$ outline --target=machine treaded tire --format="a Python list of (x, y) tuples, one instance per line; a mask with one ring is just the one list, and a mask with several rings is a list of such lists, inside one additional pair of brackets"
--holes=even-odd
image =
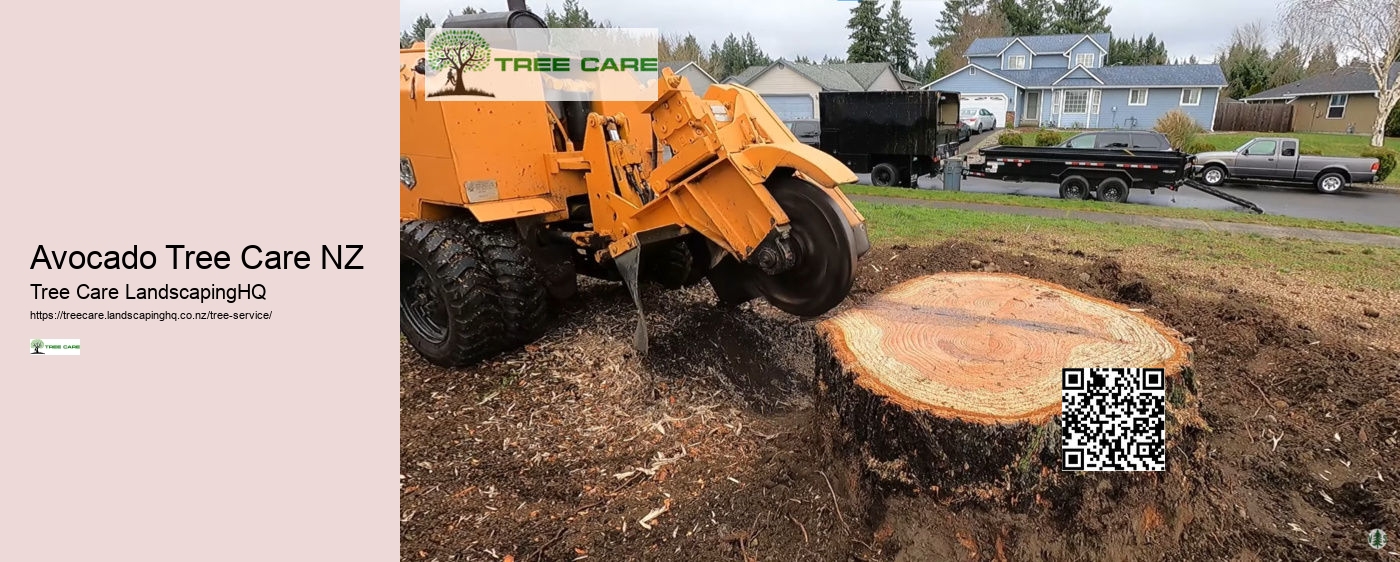
[[(478, 362), (499, 352), (502, 348), (500, 312), (490, 288), (493, 283), (478, 255), (463, 234), (447, 223), (430, 221), (410, 221), (401, 225), (401, 280), (400, 287), (401, 331), (409, 343), (429, 362), (444, 366), (462, 366)], [(428, 306), (435, 310), (425, 314), (412, 304), (425, 295), (431, 297)]]
[(899, 170), (894, 166), (888, 163), (880, 163), (873, 167), (870, 174), (872, 186), (887, 187), (897, 185), (899, 181)]
[(1067, 176), (1060, 184), (1059, 194), (1062, 199), (1073, 200), (1084, 200), (1090, 198), (1090, 185), (1085, 177), (1077, 175)]
[(660, 247), (643, 256), (643, 266), (648, 279), (661, 285), (667, 289), (678, 289), (695, 285), (704, 278), (703, 265), (697, 262), (688, 241), (682, 238), (662, 243)]
[(535, 341), (546, 331), (548, 323), (548, 295), (543, 276), (536, 267), (528, 249), (511, 223), (498, 223), (482, 224), (470, 219), (465, 218), (457, 220), (456, 225), (481, 257), (486, 271), (494, 282), (490, 288), (499, 305), (504, 332), (504, 344), (512, 348)]

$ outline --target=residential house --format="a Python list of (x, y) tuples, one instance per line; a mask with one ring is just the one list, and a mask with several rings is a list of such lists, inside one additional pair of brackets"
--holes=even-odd
[(1194, 118), (1204, 128), (1211, 129), (1217, 102), (1227, 82), (1218, 65), (1179, 65), (1115, 66), (1108, 58), (1109, 34), (1062, 35), (984, 38), (975, 40), (965, 53), (967, 65), (923, 87), (927, 89), (961, 92), (966, 104), (987, 108), (998, 116), (998, 125), (1105, 129), (1110, 128), (1147, 129), (1170, 110), (1181, 110)]
[[(1265, 91), (1243, 98), (1246, 103), (1283, 103), (1293, 106), (1292, 128), (1296, 132), (1315, 132), (1372, 134), (1380, 112), (1377, 83), (1365, 67), (1345, 67)], [(1400, 77), (1400, 63), (1391, 67), (1388, 81), (1392, 83)]]
[(659, 64), (660, 68), (670, 68), (675, 74), (687, 78), (693, 90), (698, 94), (703, 95), (707, 89), (718, 81), (694, 61), (664, 61)]
[(888, 63), (861, 63), (819, 64), (799, 63), (781, 59), (769, 65), (750, 67), (728, 78), (723, 82), (743, 85), (757, 92), (783, 120), (820, 119), (819, 95), (822, 92), (879, 91), (902, 91), (918, 84), (914, 79), (897, 71)]

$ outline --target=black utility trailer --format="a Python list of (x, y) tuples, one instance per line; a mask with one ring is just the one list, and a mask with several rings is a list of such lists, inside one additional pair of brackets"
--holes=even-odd
[(1175, 191), (1185, 185), (1259, 213), (1264, 212), (1254, 203), (1195, 181), (1190, 177), (1195, 156), (1174, 150), (1166, 151), (1114, 149), (1080, 149), (1061, 147), (1028, 147), (994, 146), (967, 155), (965, 175), (1011, 181), (1038, 181), (1058, 183), (1060, 197), (1066, 199), (1084, 199), (1095, 198), (1107, 202), (1127, 202), (1129, 189), (1147, 189), (1153, 192), (1160, 187)]
[(857, 173), (869, 173), (873, 184), (879, 186), (895, 185), (913, 187), (918, 176), (937, 174), (941, 160), (956, 155), (959, 144), (959, 95), (955, 92), (923, 91), (890, 91), (886, 92), (824, 92), (820, 94), (821, 149), (833, 155)]

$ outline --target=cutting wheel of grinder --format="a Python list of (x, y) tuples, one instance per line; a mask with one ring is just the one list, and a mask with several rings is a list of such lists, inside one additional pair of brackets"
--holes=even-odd
[(820, 187), (796, 178), (786, 178), (768, 186), (774, 198), (790, 219), (789, 243), (796, 257), (796, 264), (786, 271), (769, 276), (754, 268), (752, 272), (755, 285), (768, 302), (786, 312), (800, 316), (818, 316), (834, 308), (846, 298), (853, 285), (857, 262), (851, 227), (840, 207)]

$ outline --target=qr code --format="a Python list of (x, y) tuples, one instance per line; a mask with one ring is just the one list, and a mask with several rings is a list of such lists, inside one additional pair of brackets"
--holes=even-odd
[(1141, 368), (1067, 368), (1062, 370), (1062, 471), (1165, 471), (1165, 382), (1163, 369)]

